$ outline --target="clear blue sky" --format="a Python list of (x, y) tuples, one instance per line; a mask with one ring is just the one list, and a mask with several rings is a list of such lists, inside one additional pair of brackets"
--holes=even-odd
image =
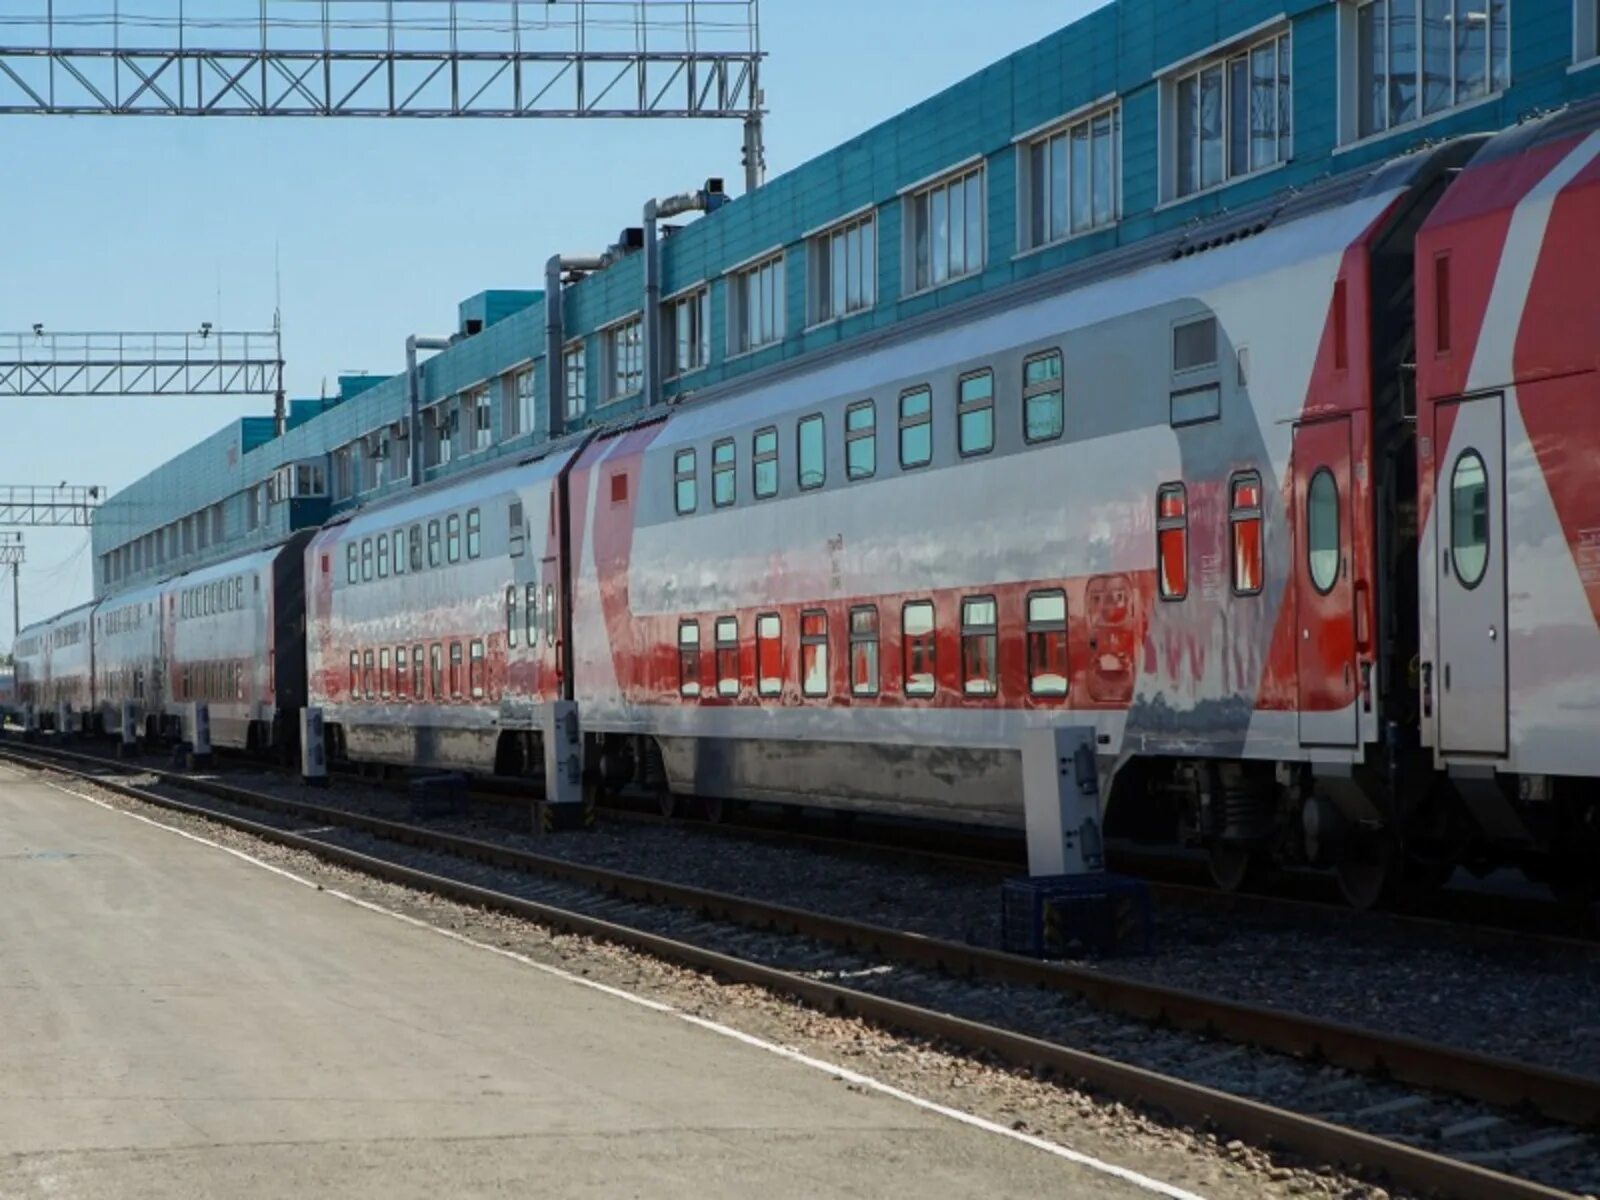
[[(487, 287), (539, 287), (543, 263), (552, 253), (597, 251), (637, 217), (643, 199), (720, 175), (740, 181), (738, 123), (24, 118), (0, 119), (7, 185), (0, 189), (0, 329), (194, 329), (204, 319), (231, 328), (267, 328), (274, 305), (274, 249), (279, 247), (290, 395), (313, 395), (342, 371), (399, 372), (407, 334), (453, 329), (456, 302)], [(1099, 6), (1096, 0), (767, 0), (763, 5), (770, 174), (779, 174)], [(241, 413), (264, 411), (258, 402), (129, 398), (125, 400), (6, 400), (4, 484), (94, 483), (118, 489)], [(92, 590), (87, 530), (28, 530), (21, 592), (24, 624), (85, 600)], [(0, 619), (0, 643), (10, 643), (9, 613)]]

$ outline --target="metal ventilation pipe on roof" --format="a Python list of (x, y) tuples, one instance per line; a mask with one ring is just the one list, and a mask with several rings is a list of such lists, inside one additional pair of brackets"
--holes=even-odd
[(447, 338), (427, 337), (410, 335), (406, 343), (409, 457), (410, 467), (409, 480), (411, 487), (419, 486), (423, 481), (423, 464), (421, 418), (421, 382), (418, 351), (441, 351), (449, 348), (451, 340)]
[(564, 325), (564, 304), (562, 277), (565, 271), (593, 272), (602, 269), (605, 264), (600, 257), (555, 255), (547, 261), (545, 282), (547, 418), (547, 436), (552, 440), (565, 432), (565, 404), (563, 347), (565, 342)]
[(663, 370), (661, 341), (661, 270), (658, 220), (696, 211), (712, 213), (728, 202), (722, 178), (710, 178), (702, 189), (647, 201), (643, 211), (645, 263), (644, 267), (645, 285), (644, 303), (642, 316), (645, 402), (647, 408), (659, 405), (662, 401)]

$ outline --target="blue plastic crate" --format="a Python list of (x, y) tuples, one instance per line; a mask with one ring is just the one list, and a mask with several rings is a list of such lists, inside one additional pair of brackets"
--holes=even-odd
[(1153, 940), (1149, 891), (1142, 881), (1109, 873), (1016, 878), (1005, 881), (1002, 890), (1002, 944), (1005, 951), (1037, 958), (1100, 957), (1147, 952)]

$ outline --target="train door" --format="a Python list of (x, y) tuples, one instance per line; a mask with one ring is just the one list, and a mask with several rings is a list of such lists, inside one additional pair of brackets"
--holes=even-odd
[(1436, 406), (1434, 442), (1439, 458), (1435, 492), (1437, 632), (1436, 680), (1439, 748), (1445, 752), (1505, 755), (1507, 748), (1508, 702), (1506, 627), (1507, 597), (1504, 503), (1504, 446), (1503, 395), (1495, 395)]
[(543, 643), (539, 651), (539, 659), (544, 665), (542, 693), (545, 700), (562, 699), (565, 695), (562, 684), (564, 670), (565, 630), (562, 615), (563, 610), (560, 559), (554, 555), (543, 559), (539, 576), (541, 622)]
[(1293, 591), (1300, 742), (1306, 746), (1354, 747), (1358, 740), (1356, 636), (1352, 540), (1352, 453), (1350, 419), (1344, 417), (1296, 425), (1293, 447), (1295, 555)]

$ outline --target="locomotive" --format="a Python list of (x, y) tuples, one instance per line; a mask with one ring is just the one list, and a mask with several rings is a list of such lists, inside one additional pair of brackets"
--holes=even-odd
[[(1600, 498), (1592, 484), (1600, 458), (1600, 104), (1537, 118), (1493, 137), (1461, 137), (990, 292), (627, 419), (358, 508), (288, 543), (27, 629), (17, 645), (21, 699), (45, 707), (64, 698), (92, 722), (134, 699), (152, 732), (181, 736), (183, 698), (214, 698), (217, 745), (285, 746), (301, 704), (321, 708), (338, 758), (528, 778), (539, 772), (542, 706), (564, 698), (580, 706), (591, 783), (722, 802), (755, 800), (1020, 827), (1022, 732), (1038, 725), (1092, 725), (1100, 746), (1108, 832), (1203, 847), (1219, 887), (1238, 888), (1271, 862), (1331, 867), (1351, 904), (1375, 905), (1402, 883), (1438, 884), (1456, 868), (1515, 864), (1567, 895), (1591, 896), (1600, 857), (1600, 738)], [(60, 629), (88, 621), (88, 639), (51, 647)]]

